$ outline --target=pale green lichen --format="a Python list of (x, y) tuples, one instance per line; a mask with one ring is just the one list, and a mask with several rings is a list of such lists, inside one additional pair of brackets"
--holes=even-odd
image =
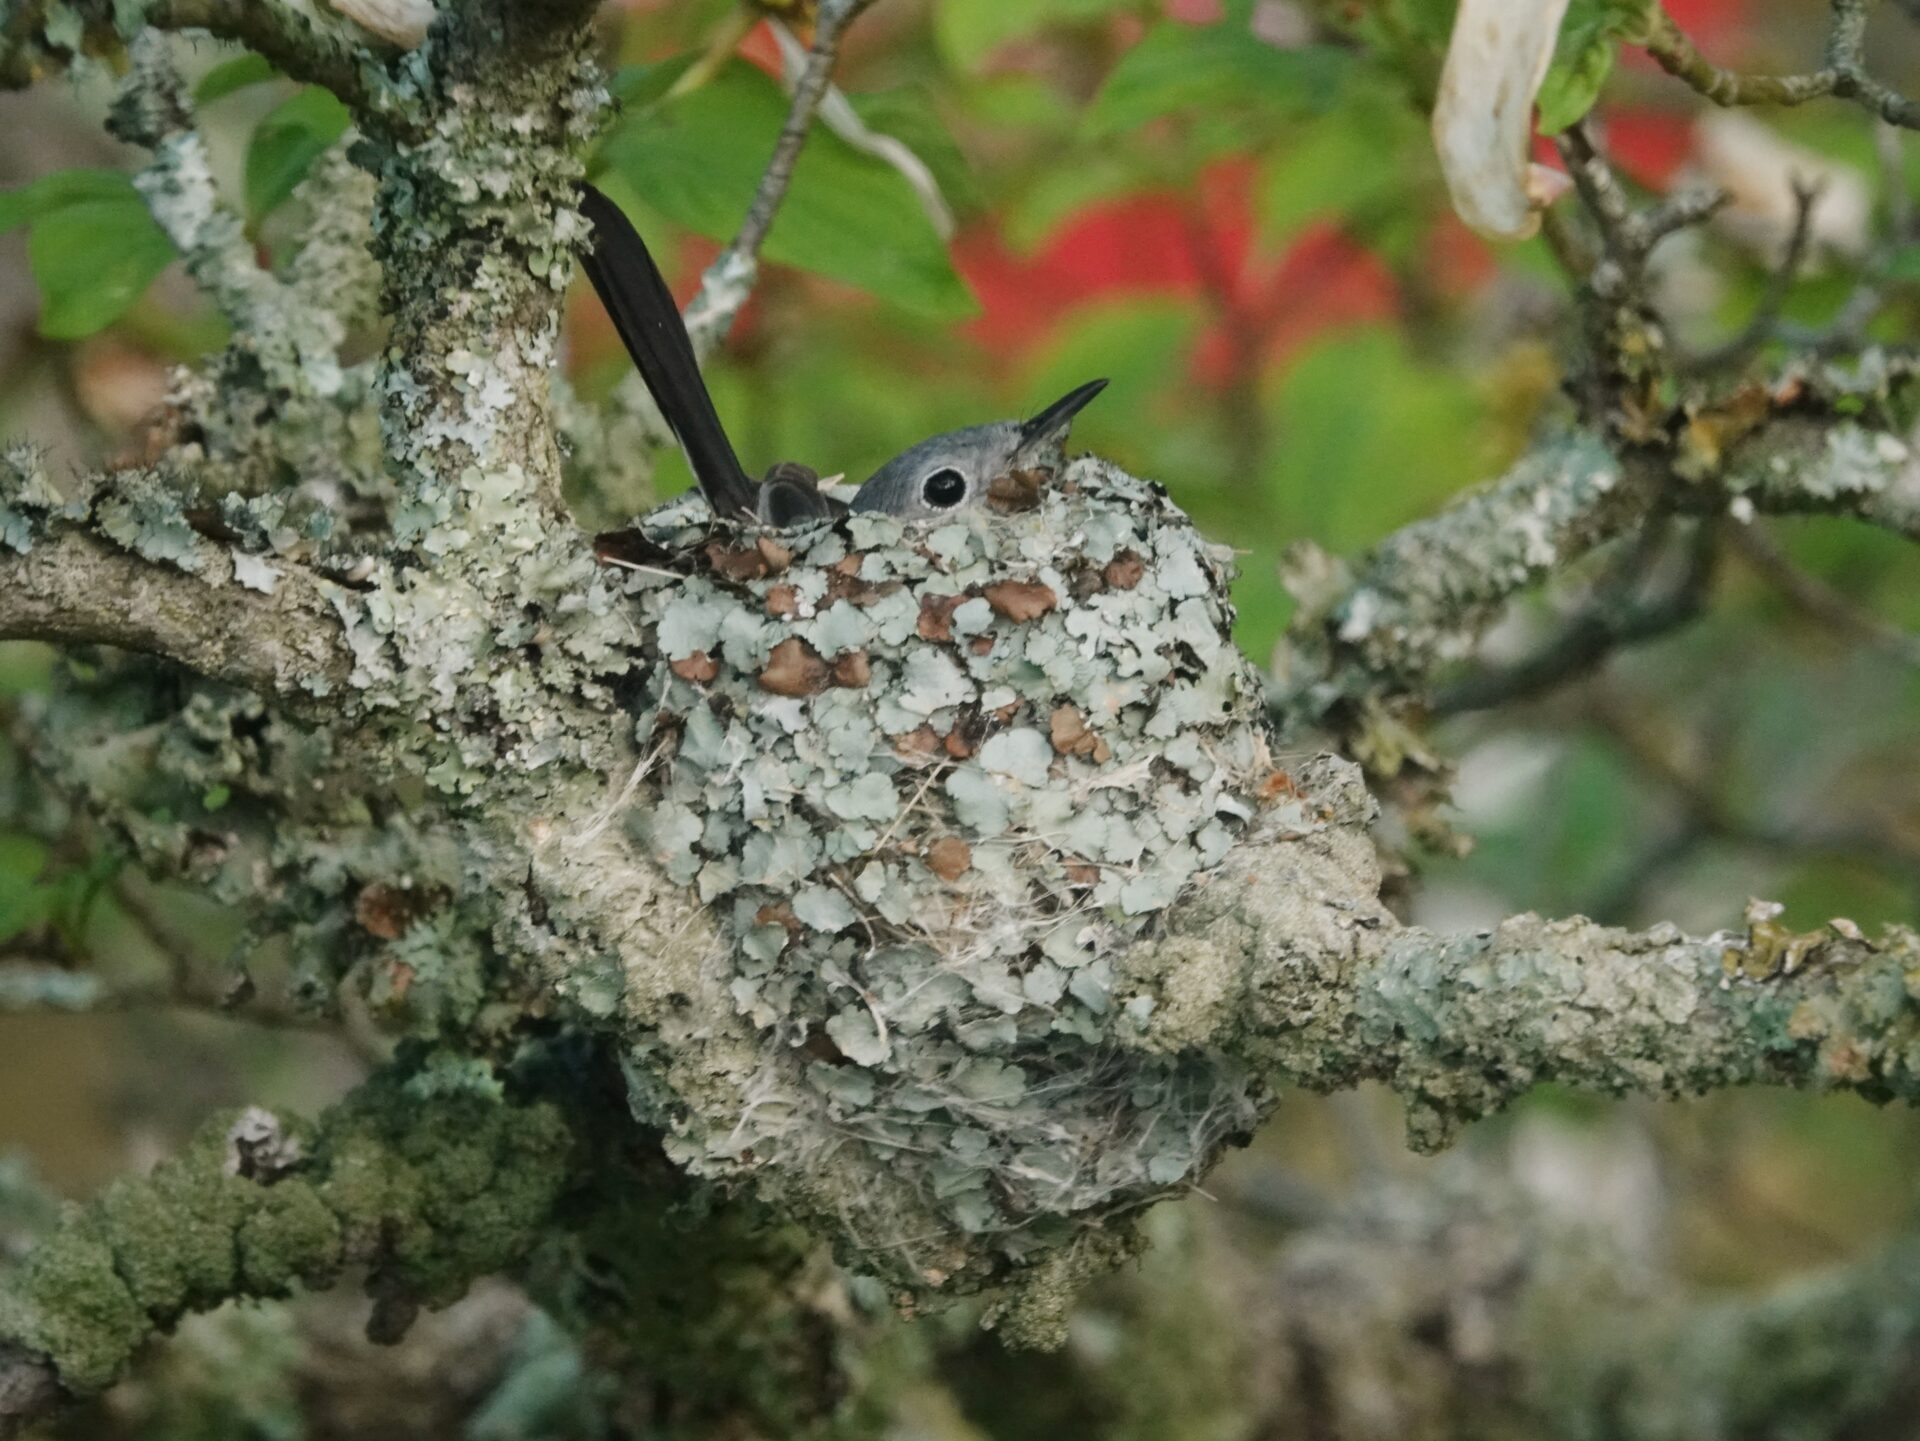
[[(1270, 768), (1257, 680), (1229, 639), (1228, 564), (1154, 488), (1099, 463), (1083, 462), (1028, 515), (976, 513), (929, 532), (878, 515), (705, 552), (704, 511), (687, 501), (647, 518), (640, 533), (687, 564), (632, 570), (627, 585), (643, 645), (658, 656), (643, 689), (636, 738), (655, 770), (629, 820), (642, 852), (710, 905), (727, 947), (695, 959), (701, 984), (648, 982), (629, 968), (626, 1016), (677, 1036), (664, 1073), (638, 1054), (640, 1114), (669, 1130), (673, 1155), (699, 1174), (755, 1180), (765, 1193), (830, 1220), (849, 1258), (914, 1290), (997, 1275), (1070, 1239), (1080, 1225), (1188, 1184), (1259, 1117), (1264, 1093), (1247, 1070), (1210, 1052), (1160, 1056), (1118, 1047), (1133, 1022), (1114, 1002), (1114, 962), (1225, 856), (1255, 810), (1251, 792)], [(721, 1049), (703, 1058), (703, 1027)], [(727, 1014), (700, 1018), (714, 996)]]
[(0, 548), (24, 556), (53, 520), (78, 518), (83, 512), (82, 508), (65, 500), (46, 475), (42, 455), (31, 446), (15, 444), (0, 454)]

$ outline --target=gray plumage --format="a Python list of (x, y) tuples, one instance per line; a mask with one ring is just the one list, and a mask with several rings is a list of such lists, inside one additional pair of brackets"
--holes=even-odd
[(953, 431), (919, 443), (883, 465), (858, 489), (849, 506), (854, 511), (886, 512), (908, 519), (927, 519), (982, 503), (993, 480), (1026, 471), (1059, 469), (1072, 420), (1108, 383), (1103, 379), (1080, 386), (1028, 421), (1005, 421)]

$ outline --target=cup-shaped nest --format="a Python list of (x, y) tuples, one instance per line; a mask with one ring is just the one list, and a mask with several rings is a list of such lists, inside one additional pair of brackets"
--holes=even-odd
[(913, 1294), (988, 1283), (1097, 1228), (1112, 1238), (1121, 1218), (1190, 1183), (1261, 1115), (1265, 1095), (1245, 1069), (1205, 1050), (1159, 1055), (1138, 1044), (1152, 1002), (1116, 1000), (1116, 963), (1234, 848), (1271, 768), (1260, 681), (1230, 640), (1229, 555), (1206, 542), (1159, 488), (1088, 459), (1044, 489), (929, 525), (859, 514), (801, 532), (716, 532), (695, 500), (655, 511), (638, 532), (662, 563), (636, 565), (629, 584), (651, 672), (637, 718), (639, 744), (653, 762), (627, 822), (633, 840), (712, 911), (722, 943), (631, 1052), (635, 1108), (667, 1131), (676, 1158), (703, 1175), (743, 1179), (837, 1235), (843, 1258)]

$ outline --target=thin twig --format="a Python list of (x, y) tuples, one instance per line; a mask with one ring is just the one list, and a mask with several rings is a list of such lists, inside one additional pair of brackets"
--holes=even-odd
[(822, 0), (806, 65), (796, 81), (787, 118), (738, 233), (705, 272), (700, 290), (686, 311), (686, 321), (697, 355), (703, 359), (722, 342), (750, 295), (757, 276), (759, 254), (792, 181), (794, 172), (831, 78), (842, 37), (848, 26), (873, 0)]
[(166, 966), (165, 978), (155, 981), (132, 981), (113, 978), (90, 957), (28, 949), (15, 940), (0, 947), (0, 1012), (41, 1011), (84, 1013), (178, 1010), (217, 1015), (266, 1028), (340, 1034), (351, 1043), (357, 1042), (335, 1019), (259, 997), (245, 972), (209, 975), (202, 956), (164, 920), (150, 899), (126, 884), (124, 879), (113, 887), (115, 905), (146, 945), (159, 954)]
[(1693, 187), (1679, 191), (1633, 217), (1634, 235), (1643, 253), (1650, 252), (1662, 239), (1681, 230), (1703, 223), (1731, 202), (1731, 194), (1717, 187)]
[(1568, 128), (1557, 141), (1557, 147), (1586, 209), (1594, 218), (1608, 253), (1630, 253), (1635, 251), (1627, 232), (1631, 205), (1615, 174), (1597, 145), (1586, 123), (1582, 121)]
[[(1682, 807), (1686, 824), (1717, 840), (1787, 857), (1861, 860), (1909, 878), (1920, 877), (1920, 840), (1901, 826), (1869, 820), (1850, 826), (1821, 827), (1744, 815), (1724, 794), (1729, 788), (1711, 765), (1695, 765), (1635, 707), (1614, 696), (1596, 695), (1587, 710), (1601, 734), (1611, 740), (1636, 768), (1670, 794)], [(1693, 748), (1711, 758), (1725, 758), (1730, 748), (1717, 742)]]
[(30, 1012), (86, 1014), (179, 1011), (211, 1015), (268, 1029), (346, 1036), (339, 1025), (322, 1017), (262, 1003), (242, 992), (215, 986), (198, 977), (173, 977), (154, 983), (109, 982), (94, 970), (73, 970), (55, 960), (10, 953), (0, 960), (0, 1014)]
[(1828, 69), (1796, 75), (1759, 75), (1743, 73), (1709, 62), (1662, 6), (1654, 5), (1648, 16), (1649, 31), (1643, 43), (1646, 50), (1662, 68), (1720, 106), (1772, 105), (1793, 106), (1834, 94), (1836, 76)]
[(1832, 0), (1832, 19), (1822, 68), (1793, 75), (1757, 75), (1737, 71), (1709, 62), (1664, 9), (1656, 4), (1650, 8), (1643, 46), (1664, 69), (1713, 102), (1722, 106), (1797, 105), (1828, 96), (1853, 100), (1891, 124), (1910, 129), (1920, 129), (1920, 103), (1899, 94), (1869, 74), (1866, 65), (1866, 0)]
[(1769, 536), (1752, 526), (1729, 527), (1729, 540), (1736, 553), (1800, 612), (1829, 629), (1875, 648), (1909, 666), (1920, 668), (1920, 635), (1911, 634), (1856, 605), (1850, 598), (1820, 578), (1796, 566)]
[(1593, 671), (1619, 649), (1657, 639), (1693, 621), (1703, 609), (1716, 567), (1718, 539), (1714, 525), (1697, 527), (1684, 572), (1666, 591), (1647, 599), (1635, 595), (1659, 552), (1658, 530), (1650, 528), (1624, 558), (1616, 573), (1605, 581), (1596, 600), (1534, 654), (1510, 666), (1489, 669), (1460, 679), (1436, 693), (1430, 710), (1438, 717), (1495, 708), (1531, 698)]
[(1813, 212), (1823, 190), (1821, 183), (1807, 182), (1796, 176), (1791, 180), (1796, 209), (1794, 222), (1782, 262), (1770, 275), (1767, 286), (1753, 316), (1738, 334), (1719, 346), (1683, 361), (1681, 369), (1694, 374), (1744, 365), (1767, 341), (1776, 337), (1780, 316), (1803, 264), (1809, 244)]
[(1560, 138), (1559, 150), (1585, 206), (1596, 220), (1608, 255), (1636, 276), (1653, 249), (1664, 239), (1682, 229), (1702, 223), (1727, 204), (1731, 196), (1717, 188), (1684, 188), (1647, 208), (1636, 210), (1607, 158), (1584, 121), (1570, 127)]
[[(900, 174), (913, 189), (925, 215), (944, 242), (953, 239), (957, 221), (932, 169), (907, 145), (893, 136), (871, 129), (838, 85), (829, 84), (818, 109), (819, 121), (849, 146), (886, 164)], [(808, 51), (785, 22), (775, 18), (768, 22), (780, 50), (786, 84), (794, 85), (807, 64)]]

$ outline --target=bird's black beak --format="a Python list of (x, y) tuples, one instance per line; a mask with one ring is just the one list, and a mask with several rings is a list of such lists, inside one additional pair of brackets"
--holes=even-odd
[(1063, 438), (1075, 415), (1107, 387), (1109, 381), (1103, 377), (1081, 385), (1046, 408), (1022, 426), (1022, 439), (1026, 442)]

